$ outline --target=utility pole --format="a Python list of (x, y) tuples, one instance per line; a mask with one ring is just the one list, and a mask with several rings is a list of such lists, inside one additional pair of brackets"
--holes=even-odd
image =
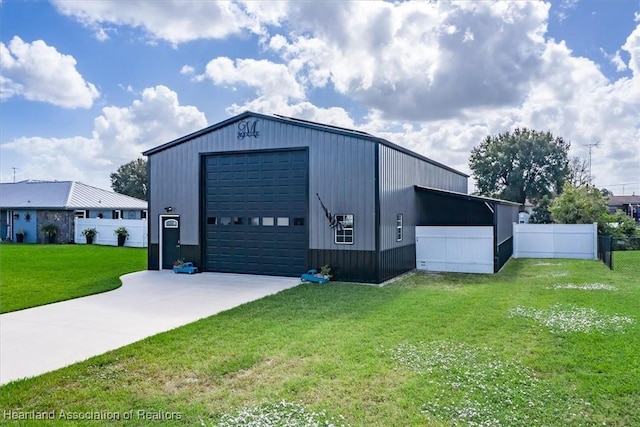
[(16, 167), (12, 167), (13, 171), (13, 183), (17, 182), (15, 181), (16, 177), (16, 169), (17, 169)]
[(595, 143), (587, 144), (583, 144), (583, 146), (588, 146), (589, 148), (588, 161), (589, 178), (589, 182), (591, 182), (592, 178), (591, 168), (592, 164), (592, 148), (595, 147), (599, 147), (600, 142), (598, 139)]

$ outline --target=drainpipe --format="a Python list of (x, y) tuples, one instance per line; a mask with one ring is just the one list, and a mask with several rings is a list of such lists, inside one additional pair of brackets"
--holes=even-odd
[(14, 211), (10, 210), (12, 211), (7, 211), (8, 215), (7, 222), (7, 234), (6, 238), (13, 242), (13, 217)]

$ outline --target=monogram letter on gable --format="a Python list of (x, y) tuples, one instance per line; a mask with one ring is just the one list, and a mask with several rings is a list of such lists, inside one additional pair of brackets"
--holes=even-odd
[(257, 129), (258, 118), (254, 120), (244, 120), (238, 123), (238, 133), (237, 137), (240, 141), (245, 138), (251, 138), (249, 137), (258, 138), (259, 136), (259, 132)]

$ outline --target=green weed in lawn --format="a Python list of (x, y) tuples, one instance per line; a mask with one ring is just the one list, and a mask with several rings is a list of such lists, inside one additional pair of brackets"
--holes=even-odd
[(529, 426), (549, 425), (561, 421), (562, 425), (581, 424), (589, 415), (589, 404), (585, 402), (573, 402), (557, 390), (553, 390), (551, 384), (537, 378), (534, 372), (515, 360), (506, 360), (498, 353), (489, 348), (472, 346), (464, 343), (435, 342), (415, 344), (402, 344), (388, 351), (389, 355), (396, 364), (425, 376), (428, 385), (436, 391), (422, 406), (424, 413), (430, 417), (457, 426)]
[(521, 317), (530, 318), (547, 327), (553, 332), (558, 333), (571, 333), (580, 332), (584, 333), (599, 332), (622, 332), (629, 325), (635, 323), (634, 319), (620, 314), (608, 315), (599, 312), (591, 308), (571, 306), (564, 306), (559, 304), (555, 304), (547, 309), (542, 309), (538, 310), (520, 306), (510, 310), (510, 315), (514, 317)]
[(143, 248), (113, 247), (93, 245), (25, 245), (1, 244), (0, 249), (0, 313), (4, 313), (93, 294), (115, 289), (121, 285), (119, 277), (124, 274), (145, 269), (147, 251)]
[[(328, 416), (325, 411), (314, 412), (309, 410), (303, 405), (298, 403), (284, 401), (261, 405), (242, 409), (232, 414), (224, 414), (221, 419), (216, 425), (216, 427), (306, 427), (345, 426), (342, 421)], [(208, 425), (201, 421), (203, 426)]]

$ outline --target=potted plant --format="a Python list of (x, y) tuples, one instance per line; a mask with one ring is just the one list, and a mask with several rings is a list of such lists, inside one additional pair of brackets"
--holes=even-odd
[(82, 233), (86, 238), (87, 245), (88, 244), (92, 244), (95, 236), (96, 236), (98, 232), (95, 228), (87, 228), (82, 231)]
[(127, 230), (124, 226), (122, 226), (113, 231), (117, 235), (118, 241), (118, 246), (124, 246), (125, 241), (129, 234)]
[(22, 243), (24, 242), (24, 238), (27, 233), (26, 234), (26, 230), (22, 229), (20, 229), (16, 231), (16, 239), (17, 243)]
[(41, 229), (45, 236), (47, 244), (48, 243), (55, 243), (56, 237), (58, 231), (58, 227), (51, 223), (49, 223), (42, 226)]
[(326, 278), (324, 279), (330, 280), (332, 277), (331, 273), (331, 269), (329, 265), (323, 265), (320, 270), (320, 273), (321, 277)]

